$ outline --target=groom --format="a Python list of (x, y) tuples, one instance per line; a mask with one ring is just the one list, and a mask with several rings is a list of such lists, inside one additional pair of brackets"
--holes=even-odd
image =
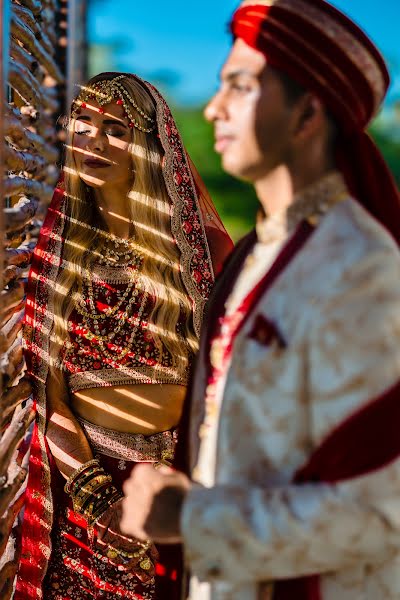
[(193, 600), (256, 600), (263, 598), (307, 600), (392, 600), (400, 598), (400, 258), (400, 197), (385, 162), (364, 130), (382, 103), (388, 84), (388, 73), (379, 52), (354, 22), (323, 0), (245, 0), (233, 16), (231, 26), (235, 42), (222, 70), (220, 88), (206, 109), (206, 118), (215, 125), (216, 145), (226, 172), (254, 183), (261, 207), (256, 229), (238, 245), (216, 287), (208, 311), (186, 416), (190, 424), (188, 440), (182, 440), (178, 455), (183, 472), (140, 466), (125, 486), (123, 527), (129, 534), (165, 543), (183, 541), (191, 575), (190, 596)]

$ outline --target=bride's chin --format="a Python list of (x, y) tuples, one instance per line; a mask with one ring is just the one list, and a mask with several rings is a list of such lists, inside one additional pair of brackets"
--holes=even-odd
[(86, 174), (80, 173), (79, 175), (82, 182), (88, 186), (89, 187), (95, 188), (99, 188), (103, 186), (105, 184), (105, 180), (103, 179), (97, 178)]

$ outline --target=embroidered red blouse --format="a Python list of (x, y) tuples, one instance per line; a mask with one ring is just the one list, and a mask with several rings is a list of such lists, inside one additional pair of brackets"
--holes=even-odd
[[(149, 318), (155, 300), (140, 288), (140, 284), (135, 283), (127, 297), (122, 296), (132, 281), (132, 270), (125, 267), (96, 265), (92, 274), (92, 296), (95, 312), (90, 304), (90, 296), (87, 291), (83, 294), (76, 294), (75, 305), (68, 322), (69, 338), (65, 343), (61, 355), (61, 364), (66, 373), (71, 392), (93, 387), (102, 387), (138, 383), (172, 383), (186, 385), (188, 377), (188, 368), (183, 373), (178, 371), (170, 353), (162, 342), (162, 338), (167, 332), (154, 336)], [(174, 335), (180, 335), (180, 322)], [(94, 319), (92, 315), (104, 315), (108, 315)]]

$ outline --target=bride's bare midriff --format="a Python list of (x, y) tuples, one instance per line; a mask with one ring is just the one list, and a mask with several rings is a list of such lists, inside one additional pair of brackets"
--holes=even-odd
[(75, 414), (99, 426), (122, 432), (137, 433), (149, 435), (174, 428), (178, 423), (181, 416), (186, 390), (184, 386), (172, 384), (138, 384), (132, 385), (84, 389), (71, 394), (71, 408)]

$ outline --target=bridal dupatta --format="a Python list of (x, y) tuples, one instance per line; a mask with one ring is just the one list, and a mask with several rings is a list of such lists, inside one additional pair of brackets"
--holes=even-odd
[[(27, 366), (34, 385), (34, 406), (36, 410), (36, 421), (32, 440), (28, 482), (23, 526), (21, 560), (14, 600), (27, 600), (44, 598), (42, 586), (51, 552), (51, 533), (53, 521), (53, 497), (49, 450), (45, 436), (47, 421), (46, 398), (46, 385), (49, 369), (49, 349), (53, 320), (52, 309), (57, 278), (61, 266), (66, 218), (68, 211), (68, 198), (61, 183), (57, 188), (40, 233), (39, 240), (34, 253), (28, 284), (25, 323), (25, 341)], [(180, 267), (182, 279), (187, 292), (192, 301), (194, 331), (199, 335), (204, 308), (214, 283), (215, 275), (232, 248), (232, 243), (222, 224), (203, 183), (187, 154), (169, 107), (161, 95), (152, 85), (137, 78), (152, 96), (156, 106), (158, 136), (164, 150), (163, 173), (171, 204), (171, 231), (180, 253)]]

